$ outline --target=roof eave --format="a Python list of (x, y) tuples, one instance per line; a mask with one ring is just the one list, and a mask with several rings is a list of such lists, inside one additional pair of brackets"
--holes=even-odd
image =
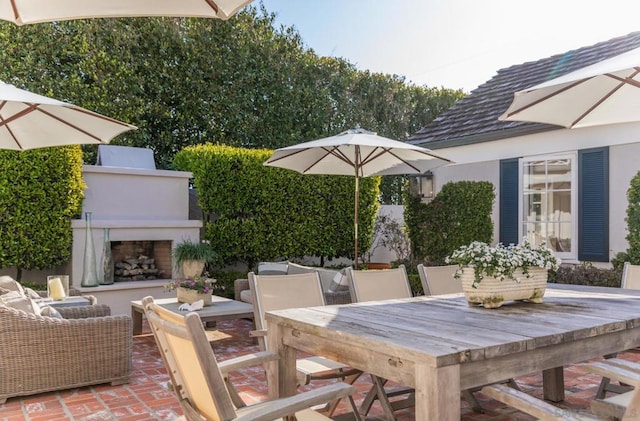
[(471, 144), (493, 141), (545, 132), (549, 131), (562, 129), (562, 127), (552, 125), (533, 123), (497, 131), (481, 133), (468, 136), (434, 141), (429, 141), (428, 138), (410, 140), (409, 143), (424, 147), (432, 150), (464, 146)]

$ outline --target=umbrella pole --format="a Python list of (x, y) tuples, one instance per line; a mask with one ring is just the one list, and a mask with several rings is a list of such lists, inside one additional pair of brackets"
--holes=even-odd
[(354, 248), (355, 252), (354, 259), (354, 269), (358, 270), (358, 220), (359, 198), (359, 182), (358, 171), (356, 168), (355, 181), (355, 199), (354, 230)]

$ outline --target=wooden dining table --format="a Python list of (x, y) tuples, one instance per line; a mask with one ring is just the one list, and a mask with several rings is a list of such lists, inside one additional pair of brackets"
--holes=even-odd
[(542, 304), (521, 301), (508, 302), (496, 310), (471, 305), (459, 294), (274, 311), (266, 314), (270, 349), (277, 350), (281, 358), (267, 370), (270, 397), (288, 396), (296, 393), (296, 351), (325, 356), (362, 370), (414, 388), (416, 396), (415, 419), (441, 421), (460, 420), (460, 391), (534, 372), (543, 372), (544, 398), (560, 402), (564, 397), (563, 366), (640, 346), (640, 291), (612, 288), (549, 284)]

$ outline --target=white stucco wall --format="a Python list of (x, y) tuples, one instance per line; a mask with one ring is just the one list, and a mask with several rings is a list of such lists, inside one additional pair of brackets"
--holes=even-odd
[[(499, 198), (499, 161), (504, 159), (569, 152), (598, 147), (609, 146), (610, 202), (609, 228), (610, 235), (609, 239), (610, 257), (627, 248), (626, 208), (628, 203), (626, 195), (630, 181), (640, 170), (640, 123), (621, 124), (575, 129), (561, 129), (519, 137), (450, 148), (443, 148), (434, 150), (439, 154), (453, 160), (456, 164), (436, 169), (434, 173), (437, 192), (446, 181), (473, 180), (490, 180), (496, 188), (496, 198)], [(498, 239), (499, 225), (499, 211), (495, 205), (493, 214), (494, 222), (494, 241)]]

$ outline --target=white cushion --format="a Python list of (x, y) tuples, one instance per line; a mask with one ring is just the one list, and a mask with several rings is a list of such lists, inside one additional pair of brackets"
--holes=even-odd
[(8, 293), (0, 296), (0, 303), (8, 307), (14, 308), (20, 310), (33, 314), (40, 315), (40, 307), (35, 302), (35, 301), (15, 291), (12, 291)]
[(61, 314), (54, 308), (48, 305), (44, 306), (40, 309), (40, 314), (43, 316), (61, 319), (63, 318)]
[(347, 275), (344, 272), (344, 270), (336, 273), (333, 277), (331, 283), (328, 288), (328, 292), (336, 292), (345, 291), (349, 290), (349, 287)]
[(248, 290), (242, 290), (240, 293), (240, 297), (241, 301), (248, 303), (253, 304), (253, 302), (251, 293), (250, 289), (246, 289)]
[(21, 294), (19, 295), (24, 295), (24, 290), (21, 284), (13, 279), (12, 277), (8, 276), (0, 276), (0, 288), (7, 289), (5, 290), (15, 291), (19, 293)]

